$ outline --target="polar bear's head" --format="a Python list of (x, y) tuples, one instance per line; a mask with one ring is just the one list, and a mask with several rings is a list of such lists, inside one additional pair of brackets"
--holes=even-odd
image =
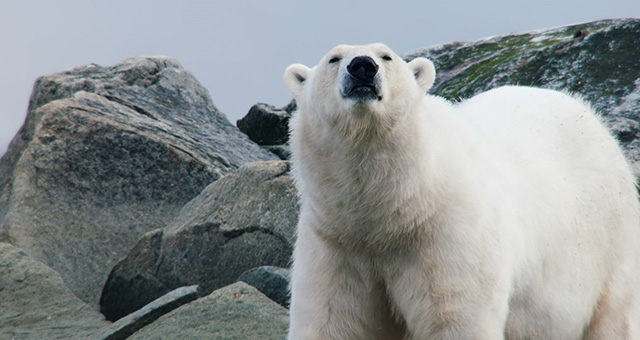
[(417, 58), (407, 63), (384, 44), (373, 44), (361, 46), (341, 45), (333, 48), (313, 69), (297, 63), (286, 68), (284, 79), (286, 85), (298, 103), (300, 114), (309, 116), (314, 125), (326, 124), (347, 137), (361, 139), (368, 134), (375, 134), (385, 131), (390, 131), (401, 118), (412, 111), (412, 107), (419, 103), (435, 80), (435, 69), (432, 62), (424, 58)]

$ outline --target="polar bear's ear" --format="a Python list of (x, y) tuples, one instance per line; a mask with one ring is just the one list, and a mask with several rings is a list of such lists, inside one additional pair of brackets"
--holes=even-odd
[(428, 59), (424, 58), (417, 58), (408, 63), (408, 64), (413, 73), (416, 80), (421, 89), (425, 92), (430, 89), (434, 82), (436, 73), (435, 67), (433, 63)]
[(284, 76), (284, 80), (285, 84), (288, 89), (297, 100), (303, 88), (304, 84), (308, 77), (310, 73), (311, 69), (304, 65), (300, 64), (291, 64), (285, 71)]

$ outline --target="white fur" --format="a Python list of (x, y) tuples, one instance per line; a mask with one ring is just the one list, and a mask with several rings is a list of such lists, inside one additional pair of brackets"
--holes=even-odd
[[(493, 90), (456, 105), (425, 93), (436, 77), (432, 62), (419, 58), (408, 64), (382, 44), (363, 46), (337, 46), (312, 69), (294, 64), (285, 71), (285, 82), (300, 107), (291, 120), (293, 173), (302, 203), (293, 265), (290, 340), (315, 339), (416, 339), (639, 339), (640, 235), (638, 202), (632, 173), (617, 144), (585, 103), (559, 92), (525, 87), (505, 87)], [(360, 102), (340, 96), (341, 80), (351, 59), (363, 55), (372, 57), (380, 67), (382, 100)]]

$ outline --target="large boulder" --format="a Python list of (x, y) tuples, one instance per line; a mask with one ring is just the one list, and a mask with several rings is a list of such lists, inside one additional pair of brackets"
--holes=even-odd
[(634, 165), (635, 174), (640, 175), (640, 142), (638, 133), (640, 110), (640, 19), (619, 19), (599, 21), (526, 33), (494, 37), (489, 39), (470, 42), (457, 42), (419, 50), (405, 56), (406, 61), (418, 57), (427, 57), (434, 61), (437, 71), (436, 81), (431, 92), (454, 101), (460, 100), (502, 85), (527, 85), (572, 92), (580, 95), (590, 102), (608, 124), (621, 143), (628, 158)]
[(66, 286), (59, 274), (47, 266), (40, 262), (32, 260), (23, 250), (6, 243), (0, 243), (0, 339), (59, 339), (84, 338), (98, 330), (109, 325), (102, 315), (75, 296)]
[(282, 340), (286, 338), (288, 326), (288, 314), (286, 309), (272, 301), (255, 289), (243, 282), (239, 282), (217, 290), (209, 295), (181, 307), (163, 316), (153, 323), (140, 330), (127, 339), (134, 340), (169, 339), (199, 339), (222, 340), (245, 340), (249, 339), (272, 340)]
[(112, 67), (87, 66), (40, 78), (35, 84), (25, 123), (0, 161), (0, 241), (11, 243), (23, 249), (34, 259), (41, 261), (59, 272), (72, 291), (84, 301), (97, 307), (100, 293), (109, 272), (144, 233), (166, 225), (182, 207), (210, 183), (248, 162), (277, 158), (250, 141), (226, 120), (214, 106), (208, 93), (193, 76), (175, 60), (163, 57), (132, 58)]
[(292, 251), (299, 207), (297, 201), (296, 192), (289, 174), (289, 163), (285, 161), (253, 162), (208, 186), (200, 195), (187, 204), (166, 228), (145, 234), (126, 257), (115, 266), (106, 283), (101, 297), (101, 310), (109, 320), (115, 320), (141, 307), (169, 290), (188, 285), (200, 285), (202, 294), (207, 294), (216, 289), (235, 282), (242, 273), (250, 269), (264, 265), (288, 267)]

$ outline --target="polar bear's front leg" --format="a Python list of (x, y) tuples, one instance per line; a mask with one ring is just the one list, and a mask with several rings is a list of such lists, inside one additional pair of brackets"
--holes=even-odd
[(403, 339), (402, 329), (395, 324), (386, 299), (382, 283), (373, 279), (367, 271), (357, 265), (346, 256), (336, 254), (336, 249), (331, 249), (311, 231), (304, 228), (299, 228), (292, 274), (292, 296), (290, 314), (289, 340), (377, 340)]
[(457, 263), (448, 263), (440, 256), (440, 263), (430, 262), (419, 256), (411, 256), (414, 260), (390, 272), (389, 294), (396, 311), (405, 321), (407, 332), (406, 340), (431, 339), (456, 340), (476, 339), (481, 340), (495, 340), (504, 339), (504, 329), (508, 313), (509, 292), (506, 288), (504, 272), (495, 271), (490, 273), (481, 273), (464, 264), (462, 259), (458, 259)]

